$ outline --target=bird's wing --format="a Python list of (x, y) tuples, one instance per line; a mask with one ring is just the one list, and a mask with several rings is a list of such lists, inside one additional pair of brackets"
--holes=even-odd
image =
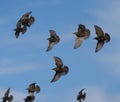
[(16, 30), (15, 35), (15, 37), (18, 38), (20, 33), (21, 32), (17, 32)]
[(33, 12), (31, 11), (28, 12), (22, 15), (22, 18), (27, 17)]
[(56, 81), (61, 77), (61, 73), (58, 73), (56, 72), (52, 80), (51, 81), (51, 82), (55, 82)]
[(96, 25), (94, 25), (95, 31), (98, 37), (103, 36), (104, 36), (104, 32), (103, 32), (102, 28)]
[(5, 93), (4, 96), (4, 97), (8, 97), (9, 96), (10, 88), (8, 88)]
[(56, 34), (55, 30), (49, 30), (50, 34), (51, 37), (56, 35)]
[(84, 31), (85, 30), (85, 26), (83, 24), (79, 24), (78, 27), (78, 32), (80, 32), (80, 33)]
[(104, 41), (98, 41), (97, 43), (95, 52), (97, 52), (103, 47), (104, 43)]
[(53, 42), (49, 42), (48, 47), (46, 51), (50, 51), (53, 47), (55, 43)]
[(60, 58), (56, 56), (54, 56), (55, 63), (57, 67), (61, 68), (63, 66), (63, 62), (62, 62), (61, 58)]
[(76, 49), (81, 46), (81, 45), (83, 41), (83, 37), (76, 37), (76, 40), (74, 45), (74, 49)]

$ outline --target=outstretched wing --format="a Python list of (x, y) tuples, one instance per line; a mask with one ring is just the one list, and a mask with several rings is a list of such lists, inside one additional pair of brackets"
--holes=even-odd
[(62, 61), (59, 57), (55, 56), (54, 57), (55, 63), (57, 67), (61, 68), (63, 66), (63, 62)]
[(104, 36), (104, 32), (103, 32), (102, 28), (96, 25), (94, 25), (95, 31), (98, 37), (103, 36)]
[(46, 51), (50, 51), (53, 47), (55, 44), (55, 42), (49, 42), (48, 47)]
[(95, 52), (97, 52), (103, 47), (104, 43), (104, 41), (98, 41), (97, 43)]
[(56, 81), (60, 78), (62, 74), (60, 73), (58, 73), (56, 72), (52, 80), (51, 79), (51, 83)]
[(84, 31), (85, 30), (85, 26), (83, 24), (79, 24), (78, 27), (78, 32), (80, 32), (80, 33)]
[(83, 41), (83, 37), (76, 37), (76, 40), (74, 45), (74, 49), (76, 49), (81, 46), (81, 45)]

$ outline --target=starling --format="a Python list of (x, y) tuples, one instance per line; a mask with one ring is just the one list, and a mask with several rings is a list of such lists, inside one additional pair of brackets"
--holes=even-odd
[(90, 30), (88, 29), (86, 29), (86, 27), (84, 25), (80, 24), (79, 23), (78, 30), (79, 31), (72, 33), (76, 35), (76, 39), (74, 47), (74, 49), (78, 49), (76, 48), (80, 47), (81, 43), (82, 45), (83, 40), (89, 38), (90, 34)]
[(26, 96), (28, 97), (24, 98), (24, 102), (33, 102), (35, 100), (35, 96)]
[(54, 55), (55, 65), (56, 63), (56, 68), (51, 69), (54, 70), (56, 72), (52, 80), (50, 81), (53, 82), (54, 82), (58, 80), (62, 75), (66, 75), (68, 73), (69, 69), (66, 65), (63, 65), (63, 63), (61, 59), (59, 57), (55, 56)]
[(1, 102), (8, 102), (6, 101), (11, 102), (12, 102), (13, 98), (13, 96), (11, 94), (9, 97), (10, 89), (9, 87), (8, 89), (5, 93), (3, 98), (2, 96), (3, 101)]
[(95, 52), (98, 52), (103, 46), (105, 42), (109, 42), (110, 40), (110, 35), (108, 33), (104, 33), (102, 29), (103, 28), (98, 27), (100, 26), (94, 25), (95, 31), (97, 35), (98, 36), (93, 39), (97, 40), (97, 44), (96, 47)]
[(36, 83), (31, 83), (27, 89), (29, 94), (31, 95), (29, 96), (34, 96), (34, 92), (39, 93), (40, 92), (40, 88), (37, 84), (36, 86)]
[(50, 51), (53, 47), (53, 46), (59, 42), (60, 40), (59, 36), (58, 36), (54, 30), (49, 30), (50, 34), (50, 37), (46, 40), (49, 40), (49, 44), (47, 50), (45, 51)]
[(32, 13), (31, 11), (26, 13), (18, 20), (18, 21), (16, 25), (16, 28), (14, 29), (16, 38), (18, 38), (20, 34), (21, 31), (22, 33), (23, 34), (27, 31), (27, 27), (29, 27), (34, 23), (35, 19), (33, 16), (29, 16), (31, 17), (28, 16)]
[[(84, 101), (86, 97), (86, 93), (82, 93), (85, 88), (83, 88), (78, 94), (77, 98), (78, 102), (82, 102), (83, 99)], [(81, 101), (81, 99), (82, 99), (82, 100)]]

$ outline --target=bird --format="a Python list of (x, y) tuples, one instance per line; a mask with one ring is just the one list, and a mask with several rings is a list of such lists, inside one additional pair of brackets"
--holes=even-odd
[(25, 34), (27, 30), (27, 27), (29, 27), (35, 22), (35, 18), (32, 16), (29, 17), (29, 15), (33, 12), (31, 11), (30, 11), (26, 13), (22, 15), (22, 16), (18, 21), (16, 25), (16, 28), (14, 29), (16, 38), (18, 38), (20, 34), (21, 31), (23, 35), (24, 34)]
[[(86, 89), (84, 88), (80, 90), (77, 97), (78, 102), (82, 102), (83, 99), (84, 101), (86, 97), (86, 93), (82, 93), (84, 92), (82, 91)], [(82, 100), (81, 101), (81, 99), (82, 99)]]
[(84, 39), (88, 39), (90, 35), (90, 30), (85, 27), (85, 25), (81, 24), (80, 25), (79, 23), (77, 32), (72, 33), (76, 35), (76, 40), (74, 45), (74, 49), (76, 49), (81, 46), (82, 43)]
[(98, 36), (93, 38), (96, 40), (97, 40), (97, 44), (96, 47), (95, 52), (98, 52), (103, 46), (105, 42), (109, 42), (110, 40), (111, 39), (109, 34), (108, 33), (104, 33), (101, 27), (100, 27), (96, 25), (94, 25), (96, 35)]
[(54, 70), (56, 72), (52, 80), (51, 79), (51, 83), (56, 81), (63, 75), (65, 75), (69, 72), (69, 68), (65, 65), (63, 65), (63, 63), (61, 59), (59, 57), (55, 56), (54, 55), (55, 65), (56, 63), (56, 68), (51, 69)]
[(24, 102), (33, 102), (35, 100), (35, 96), (26, 96), (28, 97), (24, 98)]
[(6, 101), (11, 102), (12, 102), (13, 98), (13, 96), (11, 94), (9, 97), (10, 89), (11, 88), (8, 88), (5, 93), (3, 97), (2, 96), (3, 101), (1, 102), (8, 102)]
[(40, 88), (37, 84), (36, 86), (37, 83), (31, 83), (27, 89), (29, 94), (31, 95), (29, 96), (34, 96), (34, 92), (39, 93), (40, 92)]
[(50, 36), (47, 40), (49, 41), (48, 47), (46, 51), (50, 51), (53, 47), (54, 45), (60, 42), (60, 37), (56, 34), (55, 30), (49, 30), (50, 34)]

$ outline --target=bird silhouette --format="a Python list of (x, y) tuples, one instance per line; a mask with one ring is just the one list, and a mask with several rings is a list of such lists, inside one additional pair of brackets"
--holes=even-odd
[(52, 80), (50, 81), (53, 82), (54, 82), (58, 80), (62, 75), (66, 75), (68, 73), (69, 69), (66, 65), (63, 65), (63, 63), (61, 59), (59, 57), (55, 56), (54, 55), (55, 65), (56, 63), (56, 68), (51, 69), (54, 70), (56, 72)]
[(50, 34), (50, 37), (46, 40), (50, 40), (49, 41), (48, 47), (46, 51), (50, 51), (53, 47), (53, 46), (59, 42), (60, 40), (59, 36), (58, 36), (54, 30), (49, 30)]
[(89, 29), (85, 29), (87, 28), (82, 24), (79, 24), (78, 26), (78, 30), (79, 31), (72, 33), (76, 35), (76, 40), (74, 45), (74, 49), (76, 49), (81, 46), (82, 43), (84, 39), (85, 39), (89, 38), (90, 34), (90, 30)]
[(104, 33), (101, 27), (100, 27), (96, 25), (94, 25), (95, 30), (97, 37), (93, 38), (96, 40), (97, 40), (97, 43), (96, 47), (95, 52), (98, 52), (103, 46), (105, 42), (109, 42), (110, 40), (110, 35), (108, 33)]
[(2, 96), (3, 101), (1, 102), (8, 102), (6, 101), (11, 102), (12, 102), (13, 98), (13, 96), (11, 94), (9, 97), (10, 89), (11, 88), (8, 88), (5, 93), (3, 97)]
[(35, 96), (26, 96), (28, 97), (24, 98), (24, 102), (33, 102), (35, 100)]
[(34, 96), (34, 92), (39, 93), (40, 92), (40, 88), (37, 84), (36, 86), (36, 83), (31, 83), (27, 89), (29, 94), (31, 95), (29, 96)]
[(81, 90), (80, 91), (78, 94), (77, 98), (78, 102), (82, 102), (83, 99), (84, 101), (86, 97), (86, 93), (82, 93), (84, 92), (82, 91), (86, 89), (84, 88)]

